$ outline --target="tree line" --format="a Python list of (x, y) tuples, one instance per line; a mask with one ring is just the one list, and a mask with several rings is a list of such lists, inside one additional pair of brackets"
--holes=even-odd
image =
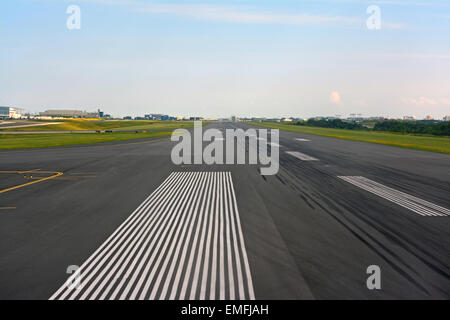
[(298, 121), (293, 123), (294, 125), (319, 127), (326, 128), (332, 128), (352, 130), (381, 131), (408, 134), (422, 134), (442, 136), (450, 136), (450, 122), (442, 122), (426, 120), (412, 121), (390, 120), (376, 121), (371, 129), (367, 124), (368, 123), (351, 121), (343, 121), (339, 119), (325, 120), (326, 119), (320, 120), (310, 119), (306, 121)]

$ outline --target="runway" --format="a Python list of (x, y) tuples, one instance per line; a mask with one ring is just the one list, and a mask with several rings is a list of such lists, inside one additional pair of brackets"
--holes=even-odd
[[(147, 139), (138, 141), (30, 150), (0, 152), (0, 171), (21, 173), (20, 175), (0, 174), (0, 190), (31, 182), (27, 177), (44, 172), (60, 172), (58, 176), (0, 193), (0, 215), (0, 299), (345, 299), (450, 299), (450, 156), (442, 154), (280, 131), (279, 150), (280, 171), (274, 176), (260, 176), (260, 165), (173, 165), (169, 154), (174, 144), (167, 138)], [(381, 290), (368, 290), (366, 268), (377, 264), (381, 270)], [(207, 128), (226, 129), (251, 127), (241, 123), (211, 123)], [(41, 174), (39, 179), (55, 175)]]

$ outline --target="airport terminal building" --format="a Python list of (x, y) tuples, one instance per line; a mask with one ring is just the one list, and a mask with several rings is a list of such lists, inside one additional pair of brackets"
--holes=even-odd
[(13, 119), (20, 118), (24, 116), (25, 112), (23, 109), (15, 108), (7, 106), (0, 106), (0, 119)]
[(48, 110), (39, 113), (40, 117), (59, 118), (100, 118), (101, 112), (99, 109), (97, 112), (88, 112), (80, 110), (68, 110), (61, 109), (57, 110)]

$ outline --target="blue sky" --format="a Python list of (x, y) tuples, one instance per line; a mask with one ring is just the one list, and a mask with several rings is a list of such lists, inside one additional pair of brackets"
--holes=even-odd
[[(185, 116), (200, 115), (211, 117), (237, 116), (298, 117), (359, 113), (368, 116), (391, 116), (415, 115), (420, 118), (430, 114), (439, 119), (450, 112), (450, 1), (431, 0), (381, 1), (335, 0), (295, 1), (291, 0), (201, 1), (92, 0), (76, 1), (52, 0), (1, 0), (0, 8), (0, 105), (10, 105), (37, 111), (53, 108), (80, 108), (93, 111), (98, 107), (116, 116), (139, 115), (146, 113), (166, 113)], [(81, 8), (81, 30), (68, 30), (66, 9), (73, 3)], [(381, 10), (381, 30), (369, 30), (366, 26), (368, 5), (377, 5)]]

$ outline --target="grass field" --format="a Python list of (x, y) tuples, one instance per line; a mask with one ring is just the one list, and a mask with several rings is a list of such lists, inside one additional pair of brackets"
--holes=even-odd
[(302, 133), (337, 138), (357, 141), (381, 144), (399, 147), (436, 152), (450, 154), (450, 137), (437, 137), (413, 135), (405, 135), (401, 134), (351, 130), (337, 129), (314, 127), (290, 125), (273, 122), (248, 122), (251, 124), (258, 126), (283, 130), (286, 131)]
[[(57, 124), (51, 124), (44, 126), (16, 128), (9, 129), (6, 127), (0, 131), (0, 150), (21, 149), (63, 146), (94, 143), (146, 138), (167, 136), (171, 135), (172, 131), (178, 128), (186, 128), (193, 127), (193, 122), (189, 121), (167, 121), (105, 120), (67, 120)], [(2, 131), (14, 132), (27, 131), (91, 131), (93, 130), (144, 130), (140, 132), (86, 133), (34, 133), (2, 134)], [(144, 132), (147, 129), (152, 131)]]
[[(57, 124), (52, 124), (32, 127), (14, 128), (8, 129), (7, 127), (0, 129), (0, 132), (3, 131), (81, 131), (88, 130), (86, 131), (95, 130), (140, 130), (144, 129), (153, 130), (172, 130), (178, 128), (193, 127), (193, 122), (187, 121), (161, 121), (139, 120), (96, 120), (92, 121), (84, 120), (67, 120), (63, 121), (50, 121), (53, 122), (61, 122)], [(44, 122), (32, 122), (35, 123), (46, 123)]]
[(0, 134), (0, 150), (21, 149), (51, 147), (63, 146), (94, 143), (115, 141), (146, 138), (170, 136), (172, 131), (164, 131), (166, 132), (115, 133), (104, 133), (100, 134), (92, 133), (66, 133), (44, 134)]

